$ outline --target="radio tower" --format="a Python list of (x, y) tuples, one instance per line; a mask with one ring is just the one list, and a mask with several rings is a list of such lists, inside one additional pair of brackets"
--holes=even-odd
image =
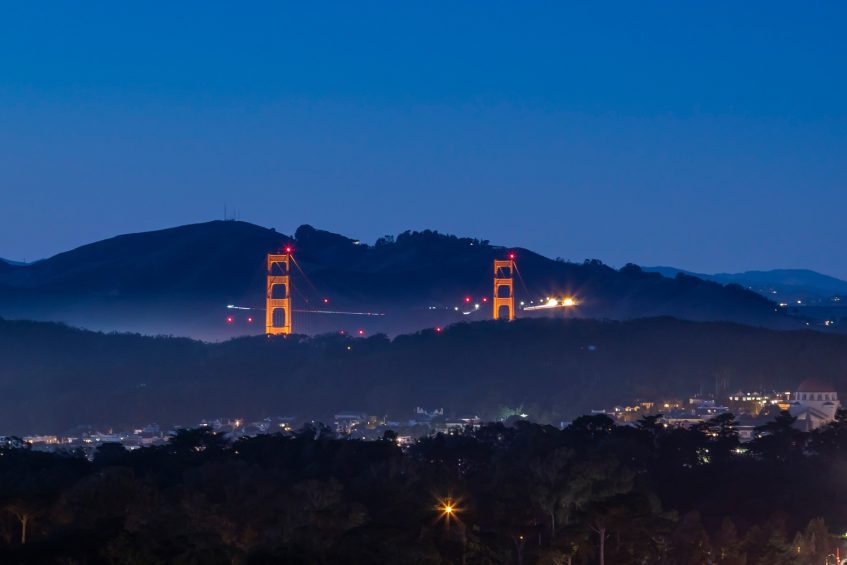
[[(266, 335), (287, 335), (292, 333), (290, 273), (289, 269), (292, 247), (286, 246), (283, 254), (267, 254), (266, 319)], [(281, 310), (283, 315), (281, 325), (275, 324), (275, 314)]]
[[(510, 252), (508, 256), (508, 260), (494, 260), (494, 274), (493, 313), (493, 319), (497, 321), (500, 317), (500, 311), (501, 307), (506, 306), (508, 310), (508, 320), (511, 321), (515, 318), (513, 276), (515, 268), (515, 253)], [(507, 296), (500, 296), (500, 288), (507, 288)]]

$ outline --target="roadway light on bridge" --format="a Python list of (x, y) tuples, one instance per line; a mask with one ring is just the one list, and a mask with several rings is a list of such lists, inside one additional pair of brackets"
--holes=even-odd
[(562, 305), (567, 307), (574, 306), (576, 303), (574, 299), (570, 297), (566, 297), (562, 302)]

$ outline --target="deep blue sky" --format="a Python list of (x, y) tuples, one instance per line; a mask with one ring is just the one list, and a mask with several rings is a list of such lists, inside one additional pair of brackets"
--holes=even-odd
[(0, 9), (0, 257), (31, 260), (112, 235), (220, 218), (225, 205), (239, 210), (241, 219), (291, 232), (302, 222), (370, 241), (383, 234), (425, 228), (485, 238), (575, 260), (593, 256), (609, 263), (666, 264), (705, 272), (781, 267), (807, 267), (847, 278), (847, 5), (843, 2), (579, 2), (385, 2), (297, 3), (112, 2), (6, 3)]

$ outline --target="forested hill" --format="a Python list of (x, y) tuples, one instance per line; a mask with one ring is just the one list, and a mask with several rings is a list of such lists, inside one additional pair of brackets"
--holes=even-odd
[(551, 422), (634, 399), (673, 395), (683, 398), (702, 389), (712, 390), (717, 374), (733, 389), (763, 386), (789, 390), (809, 376), (830, 381), (840, 390), (847, 390), (847, 336), (805, 332), (780, 332), (727, 323), (681, 321), (667, 318), (624, 321), (536, 319), (505, 323), (483, 322), (450, 326), (440, 333), (428, 330), (390, 340), (383, 336), (355, 338), (337, 335), (280, 338), (246, 337), (219, 343), (206, 343), (180, 338), (95, 333), (49, 323), (0, 321), (0, 433), (60, 432), (77, 424), (128, 426), (150, 423), (194, 425), (202, 418), (225, 415), (253, 418), (282, 415), (328, 420), (335, 411), (353, 409), (403, 419), (417, 406), (442, 407), (454, 415), (476, 414), (491, 420), (505, 407), (520, 407), (534, 419)]
[[(292, 243), (301, 270), (294, 271), (295, 309), (309, 310), (329, 299), (333, 310), (382, 312), (386, 316), (365, 318), (296, 314), (295, 323), (303, 333), (313, 333), (361, 327), (371, 333), (382, 332), (393, 335), (457, 321), (462, 316), (452, 309), (467, 295), (478, 301), (491, 294), (492, 259), (504, 257), (508, 249), (482, 240), (443, 235), (433, 231), (407, 232), (367, 245), (351, 238), (302, 225), (292, 236), (243, 222), (218, 221), (144, 233), (125, 235), (87, 245), (35, 263), (20, 265), (3, 263), (0, 272), (0, 317), (57, 321), (91, 329), (181, 335), (205, 339), (218, 339), (263, 331), (258, 324), (249, 326), (241, 319), (225, 325), (227, 303), (263, 307), (265, 255)], [(775, 304), (736, 285), (727, 286), (684, 275), (671, 279), (630, 266), (616, 270), (596, 260), (554, 260), (525, 249), (516, 248), (520, 277), (515, 286), (518, 300), (530, 301), (549, 296), (576, 296), (580, 303), (573, 316), (621, 319), (650, 316), (668, 316), (696, 320), (725, 320), (786, 329), (800, 323), (775, 311)], [(472, 319), (491, 317), (486, 307), (468, 317)]]

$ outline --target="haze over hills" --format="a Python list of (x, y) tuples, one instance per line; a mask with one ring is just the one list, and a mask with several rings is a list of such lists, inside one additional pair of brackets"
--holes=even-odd
[(813, 328), (840, 331), (844, 331), (847, 326), (847, 281), (806, 269), (778, 269), (763, 271), (749, 271), (738, 273), (721, 273), (710, 275), (686, 271), (671, 267), (644, 267), (645, 271), (659, 273), (667, 277), (692, 276), (722, 284), (737, 284), (772, 300), (789, 315), (805, 320)]
[[(507, 250), (476, 239), (448, 236), (429, 231), (404, 233), (369, 246), (347, 237), (301, 225), (292, 237), (246, 222), (217, 221), (150, 232), (125, 235), (86, 245), (35, 263), (0, 267), (0, 313), (3, 317), (61, 321), (85, 328), (190, 336), (214, 340), (244, 333), (262, 333), (263, 312), (257, 309), (253, 326), (247, 324), (243, 315), (227, 326), (225, 304), (263, 307), (265, 254), (292, 242), (301, 272), (294, 271), (295, 310), (320, 310), (326, 297), (333, 311), (379, 312), (383, 317), (295, 314), (296, 331), (314, 333), (361, 327), (368, 331), (394, 334), (463, 320), (484, 319), (491, 315), (485, 305), (465, 316), (453, 309), (468, 295), (477, 303), (491, 294), (491, 262)], [(538, 300), (548, 296), (574, 295), (581, 304), (568, 315), (617, 319), (665, 315), (694, 320), (726, 320), (778, 328), (794, 327), (797, 322), (775, 311), (775, 304), (750, 291), (686, 276), (670, 279), (629, 266), (617, 271), (597, 261), (573, 263), (549, 259), (526, 249), (517, 249), (520, 277), (516, 283), (517, 300)]]
[(728, 323), (679, 321), (668, 317), (621, 322), (574, 319), (533, 319), (452, 325), (440, 333), (429, 330), (389, 340), (383, 336), (355, 338), (333, 334), (316, 337), (246, 337), (219, 343), (205, 343), (188, 339), (95, 333), (50, 323), (0, 320), (0, 428), (6, 433), (57, 433), (77, 424), (100, 426), (137, 426), (149, 423), (195, 425), (203, 418), (218, 416), (248, 417), (291, 416), (328, 421), (337, 410), (360, 410), (401, 420), (418, 406), (445, 408), (449, 414), (496, 419), (504, 408), (520, 408), (537, 421), (552, 422), (639, 399), (686, 398), (693, 393), (713, 391), (719, 375), (729, 392), (760, 387), (790, 390), (809, 375), (833, 383), (839, 391), (847, 388), (847, 336), (808, 331), (775, 331)]
[(748, 271), (737, 273), (725, 273), (709, 274), (697, 273), (671, 267), (659, 266), (657, 267), (641, 267), (646, 271), (659, 273), (667, 277), (673, 278), (679, 273), (725, 284), (738, 284), (746, 287), (780, 289), (813, 292), (824, 296), (841, 295), (847, 294), (847, 281), (807, 269), (775, 269), (763, 271)]
[(23, 266), (29, 263), (25, 263), (27, 262), (10, 260), (11, 259), (0, 258), (0, 268), (2, 268), (9, 265), (16, 266)]

